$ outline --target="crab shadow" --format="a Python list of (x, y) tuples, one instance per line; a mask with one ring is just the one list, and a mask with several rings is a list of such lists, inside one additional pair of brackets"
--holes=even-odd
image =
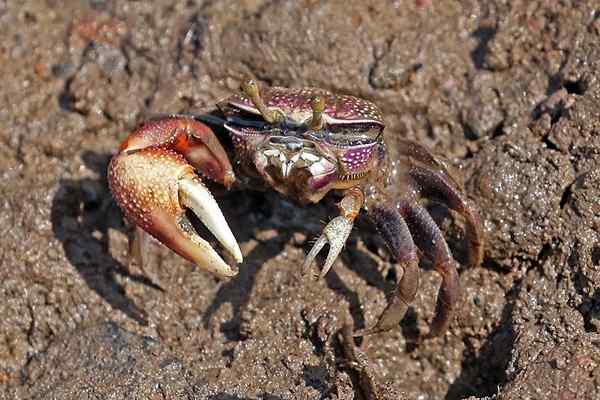
[[(223, 305), (230, 304), (232, 308), (232, 317), (227, 321), (221, 322), (220, 331), (230, 340), (243, 340), (244, 336), (241, 331), (241, 315), (251, 300), (252, 292), (261, 269), (269, 260), (281, 254), (296, 232), (300, 232), (310, 237), (316, 237), (321, 234), (322, 226), (309, 226), (308, 220), (326, 219), (337, 214), (334, 206), (328, 205), (313, 205), (307, 210), (299, 211), (300, 206), (294, 205), (277, 194), (256, 192), (244, 195), (242, 200), (237, 194), (226, 196), (222, 205), (224, 213), (233, 221), (237, 221), (231, 226), (240, 242), (256, 239), (255, 230), (274, 229), (278, 232), (267, 240), (258, 240), (258, 245), (246, 256), (237, 276), (221, 285), (202, 317), (204, 327), (208, 328), (214, 316)], [(367, 217), (361, 216), (357, 221), (355, 227), (340, 256), (345, 268), (353, 272), (368, 285), (382, 291), (389, 301), (402, 273), (399, 265), (392, 262), (393, 266), (385, 275), (378, 268), (376, 261), (357, 245), (361, 239), (369, 253), (378, 254), (378, 249), (386, 247), (374, 225)], [(347, 301), (355, 330), (367, 329), (364, 310), (365, 303), (356, 290), (352, 289), (333, 267), (324, 278), (328, 288)], [(403, 334), (408, 340), (406, 351), (413, 352), (418, 346), (419, 331), (418, 327), (419, 311), (411, 305), (399, 326)], [(427, 209), (439, 225), (454, 218), (444, 206), (434, 204)], [(465, 264), (467, 256), (467, 250), (459, 237), (448, 237), (449, 243), (459, 262)], [(434, 273), (430, 260), (423, 256), (419, 268), (427, 273)], [(328, 250), (327, 245), (316, 260), (316, 265), (322, 265)], [(311, 240), (302, 245), (305, 255), (309, 252), (312, 246)], [(297, 270), (293, 272), (301, 275), (301, 265), (297, 265)], [(303, 223), (293, 221), (299, 218)], [(238, 221), (244, 221), (243, 225)]]
[[(281, 253), (292, 236), (292, 232), (281, 230), (276, 236), (267, 240), (257, 240), (257, 246), (244, 256), (244, 262), (240, 266), (237, 275), (231, 279), (222, 283), (213, 297), (212, 301), (202, 316), (204, 327), (208, 328), (214, 315), (226, 304), (230, 304), (233, 311), (231, 319), (220, 324), (220, 330), (227, 339), (235, 341), (242, 340), (243, 336), (240, 329), (241, 319), (241, 314), (248, 304), (258, 276), (264, 264)], [(272, 216), (271, 210), (263, 194), (253, 194), (241, 197), (239, 193), (219, 198), (221, 207), (228, 220), (238, 221), (230, 224), (238, 242), (243, 243), (256, 238), (255, 231), (269, 226), (267, 222)], [(246, 221), (243, 227), (239, 221)], [(250, 222), (243, 215), (249, 216)], [(231, 218), (233, 208), (235, 215)]]
[[(259, 274), (265, 264), (283, 252), (286, 245), (292, 240), (296, 232), (311, 237), (316, 237), (321, 233), (322, 225), (309, 223), (307, 220), (316, 222), (336, 212), (329, 205), (313, 205), (301, 211), (299, 207), (274, 193), (250, 192), (241, 197), (236, 193), (220, 198), (220, 205), (231, 222), (231, 227), (240, 243), (255, 239), (258, 243), (244, 258), (244, 263), (240, 266), (238, 275), (220, 286), (202, 317), (204, 327), (208, 328), (215, 314), (226, 304), (230, 304), (232, 308), (232, 317), (227, 321), (221, 322), (220, 331), (230, 340), (243, 340), (244, 336), (241, 332), (241, 315), (251, 300), (252, 292)], [(349, 267), (366, 282), (383, 290), (386, 286), (385, 280), (377, 270), (375, 263), (359, 250), (355, 239), (349, 241), (347, 248), (341, 255), (346, 265), (361, 264)], [(329, 289), (341, 296), (348, 302), (355, 326), (363, 329), (365, 322), (362, 304), (356, 291), (352, 290), (336, 272), (334, 267), (324, 278)], [(265, 240), (258, 239), (257, 231), (276, 231)], [(305, 253), (309, 251), (312, 245), (309, 240), (302, 246)], [(301, 280), (301, 265), (296, 265), (294, 272)], [(318, 265), (322, 265), (325, 254), (321, 254), (316, 261)]]
[[(141, 325), (147, 325), (146, 312), (126, 295), (122, 277), (162, 292), (164, 290), (144, 274), (134, 274), (111, 254), (109, 233), (111, 229), (127, 235), (131, 230), (125, 223), (121, 212), (109, 193), (106, 172), (112, 154), (87, 151), (82, 154), (82, 160), (88, 169), (94, 172), (99, 178), (61, 179), (52, 203), (51, 220), (54, 235), (61, 243), (67, 258), (89, 287), (115, 309), (119, 310)], [(281, 253), (296, 231), (314, 237), (319, 235), (322, 225), (317, 224), (307, 229), (306, 214), (316, 210), (316, 214), (311, 220), (319, 221), (319, 214), (323, 220), (337, 212), (331, 206), (317, 205), (311, 210), (298, 212), (299, 207), (287, 201), (277, 194), (257, 192), (241, 195), (239, 191), (219, 197), (219, 202), (240, 243), (256, 238), (256, 229), (276, 229), (278, 234), (266, 240), (257, 240), (258, 245), (247, 254), (237, 276), (231, 280), (221, 284), (203, 316), (203, 322), (206, 328), (215, 314), (225, 303), (232, 306), (233, 314), (229, 321), (222, 322), (220, 329), (229, 340), (242, 340), (240, 329), (241, 314), (248, 304), (258, 275), (264, 264)], [(383, 278), (373, 260), (357, 247), (356, 235), (354, 232), (347, 246), (341, 255), (345, 265), (370, 285), (391, 293), (390, 277), (394, 279), (395, 273)], [(357, 292), (350, 288), (333, 269), (324, 277), (329, 289), (340, 295), (348, 302), (355, 326), (359, 329), (365, 328), (363, 307)], [(310, 251), (311, 243), (304, 244), (304, 252)], [(356, 231), (362, 231), (364, 223), (358, 223)], [(318, 257), (317, 264), (322, 265), (324, 257)], [(302, 272), (298, 264), (298, 276)]]
[(119, 310), (142, 325), (147, 325), (145, 314), (125, 293), (124, 286), (119, 282), (118, 275), (157, 289), (161, 289), (144, 276), (130, 274), (129, 270), (112, 256), (109, 250), (109, 229), (115, 229), (124, 233), (128, 230), (124, 224), (119, 211), (110, 196), (106, 179), (106, 171), (111, 155), (88, 152), (84, 152), (81, 158), (87, 167), (98, 174), (99, 178), (69, 179), (61, 179), (51, 207), (51, 222), (54, 235), (61, 242), (67, 258), (90, 288), (111, 305), (115, 309)]

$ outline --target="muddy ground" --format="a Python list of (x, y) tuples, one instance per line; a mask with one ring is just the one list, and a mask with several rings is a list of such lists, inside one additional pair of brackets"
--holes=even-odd
[[(349, 319), (358, 329), (373, 324), (397, 275), (387, 252), (368, 221), (361, 221), (333, 272), (323, 282), (301, 277), (298, 270), (311, 241), (333, 210), (325, 205), (301, 207), (272, 193), (229, 194), (220, 201), (246, 257), (238, 277), (228, 282), (218, 280), (157, 246), (145, 271), (127, 264), (127, 227), (108, 191), (105, 176), (108, 161), (130, 129), (143, 120), (161, 114), (202, 111), (238, 87), (241, 78), (251, 75), (267, 84), (320, 87), (370, 98), (384, 110), (390, 147), (399, 137), (418, 140), (447, 157), (462, 173), (469, 196), (480, 206), (487, 240), (483, 266), (459, 270), (463, 292), (458, 314), (446, 336), (417, 344), (406, 339), (427, 328), (440, 279), (425, 262), (422, 284), (413, 308), (397, 330), (368, 338), (362, 345), (383, 398), (442, 399), (495, 396), (499, 399), (593, 399), (600, 386), (600, 1), (501, 0), (457, 1), (410, 0), (400, 1), (179, 1), (0, 1), (0, 397), (8, 399), (150, 398), (187, 399), (345, 399), (366, 397), (356, 370), (349, 367), (335, 332)], [(463, 235), (452, 217), (436, 212), (459, 261)]]

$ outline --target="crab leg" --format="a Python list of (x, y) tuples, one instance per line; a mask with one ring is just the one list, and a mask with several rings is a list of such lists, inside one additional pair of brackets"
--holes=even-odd
[(410, 303), (414, 300), (419, 284), (419, 262), (417, 250), (407, 224), (397, 209), (391, 205), (382, 207), (374, 207), (370, 212), (370, 216), (387, 245), (396, 262), (400, 264), (403, 269), (403, 274), (395, 289), (389, 302), (375, 325), (371, 328), (355, 332), (354, 336), (361, 336), (385, 331), (396, 327), (404, 317)]
[(412, 183), (414, 187), (419, 189), (422, 195), (431, 199), (437, 201), (462, 215), (467, 220), (466, 235), (469, 242), (469, 266), (475, 266), (481, 263), (483, 256), (483, 235), (479, 215), (476, 208), (471, 201), (466, 198), (462, 192), (461, 187), (449, 172), (444, 163), (432, 155), (427, 148), (415, 142), (408, 140), (400, 140), (396, 148), (402, 156), (410, 159), (408, 175), (412, 178)]
[[(183, 118), (168, 118), (148, 124), (135, 131), (123, 144), (120, 152), (111, 161), (108, 173), (108, 180), (112, 193), (127, 219), (183, 257), (220, 276), (233, 276), (237, 273), (224, 261), (209, 244), (197, 234), (186, 215), (186, 209), (191, 210), (207, 227), (238, 263), (242, 261), (241, 251), (217, 203), (197, 175), (188, 157), (195, 166), (204, 166), (202, 172), (211, 178), (225, 184), (235, 179), (230, 165), (224, 151), (210, 130), (199, 122)], [(147, 239), (137, 228), (132, 249), (136, 259), (143, 261), (144, 243)]]
[(431, 259), (434, 269), (442, 276), (442, 281), (438, 295), (435, 314), (430, 326), (430, 330), (427, 337), (435, 337), (445, 332), (451, 320), (458, 298), (460, 289), (459, 278), (456, 266), (456, 262), (453, 258), (441, 230), (425, 208), (419, 204), (408, 202), (401, 202), (402, 213), (414, 235), (417, 246)]
[(340, 215), (329, 222), (324, 229), (322, 234), (315, 243), (304, 261), (302, 269), (304, 274), (308, 272), (311, 264), (318, 254), (326, 244), (329, 244), (330, 248), (324, 265), (320, 274), (320, 278), (324, 277), (333, 265), (344, 245), (352, 229), (354, 221), (358, 214), (364, 202), (364, 196), (361, 190), (357, 188), (350, 189), (338, 205), (340, 209)]
[(462, 215), (466, 221), (466, 235), (469, 245), (469, 266), (476, 266), (480, 264), (483, 258), (483, 233), (481, 226), (479, 215), (476, 208), (469, 200), (464, 198), (464, 196), (450, 177), (442, 170), (433, 170), (426, 168), (415, 166), (408, 173), (419, 189), (422, 195), (430, 199), (437, 201)]

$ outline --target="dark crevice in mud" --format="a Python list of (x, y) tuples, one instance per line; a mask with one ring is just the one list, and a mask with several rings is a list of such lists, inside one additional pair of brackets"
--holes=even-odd
[(550, 96), (559, 90), (562, 86), (563, 79), (562, 76), (562, 69), (564, 65), (564, 62), (562, 67), (561, 65), (561, 70), (557, 73), (549, 77), (548, 82), (548, 84), (546, 90), (546, 96)]
[(600, 245), (596, 245), (592, 248), (591, 252), (591, 256), (592, 264), (597, 267), (600, 266)]
[(469, 124), (463, 123), (462, 125), (465, 139), (469, 140), (470, 141), (475, 141), (480, 139), (480, 136), (471, 128)]
[(482, 262), (481, 267), (494, 272), (501, 275), (505, 275), (508, 273), (506, 267), (501, 265), (499, 262), (493, 259), (489, 258), (485, 257)]
[(555, 239), (551, 240), (551, 241), (544, 243), (536, 258), (535, 264), (542, 266), (549, 257), (553, 255), (555, 247), (556, 241)]
[(319, 392), (321, 399), (326, 399), (330, 393), (330, 389), (329, 385), (324, 384), (324, 382), (317, 377), (325, 376), (329, 376), (329, 372), (325, 365), (318, 365), (314, 366), (308, 365), (304, 365), (303, 370), (303, 378), (304, 382), (307, 387), (311, 387)]
[(584, 328), (585, 332), (590, 333), (599, 333), (599, 326), (597, 321), (600, 317), (600, 289), (596, 289), (592, 295), (588, 298), (578, 307), (578, 311), (580, 312), (584, 319)]
[(471, 53), (471, 58), (473, 63), (477, 69), (482, 70), (491, 70), (486, 64), (486, 59), (489, 52), (490, 51), (489, 46), (490, 41), (494, 38), (497, 33), (497, 28), (494, 26), (484, 25), (480, 25), (471, 35), (478, 40), (478, 43), (474, 50)]
[(61, 110), (76, 113), (82, 116), (87, 117), (88, 113), (83, 110), (78, 109), (75, 105), (76, 101), (76, 97), (71, 90), (71, 85), (74, 79), (74, 75), (66, 80), (62, 91), (58, 94), (58, 104)]
[[(600, 319), (600, 289), (595, 289), (591, 295), (584, 290), (584, 284), (589, 287), (588, 280), (589, 280), (580, 270), (574, 273), (573, 279), (575, 288), (577, 292), (583, 299), (580, 305), (576, 307), (577, 311), (581, 314), (584, 322), (584, 330), (588, 333), (599, 333), (600, 325), (598, 322)], [(572, 259), (570, 263), (574, 263)]]
[(404, 351), (408, 354), (415, 353), (418, 349), (421, 344), (419, 342), (420, 333), (419, 331), (418, 324), (419, 314), (415, 306), (416, 305), (411, 305), (408, 309), (402, 321), (400, 322), (400, 326), (402, 334), (406, 340), (406, 345)]
[(436, 136), (435, 132), (434, 125), (429, 118), (425, 118), (425, 129), (427, 137), (432, 140), (435, 140)]
[(123, 69), (128, 77), (133, 77), (134, 73), (131, 69), (131, 57), (128, 50), (127, 44), (127, 40), (126, 39), (124, 43), (119, 49), (124, 58), (125, 62), (123, 66)]
[(566, 89), (569, 94), (583, 95), (586, 92), (587, 88), (587, 84), (584, 80), (580, 79), (581, 80), (571, 81), (565, 81), (562, 86)]
[(463, 339), (465, 347), (461, 373), (450, 386), (444, 400), (459, 400), (471, 396), (484, 397), (488, 396), (492, 397), (496, 395), (498, 391), (508, 380), (507, 369), (516, 338), (512, 317), (516, 299), (521, 289), (522, 281), (518, 280), (514, 283), (512, 287), (506, 294), (507, 302), (502, 311), (502, 315), (498, 325), (485, 337), (483, 346), (478, 350), (471, 345), (469, 336)]
[(569, 200), (572, 195), (572, 187), (574, 183), (572, 183), (566, 187), (563, 191), (560, 201), (559, 205), (561, 210), (566, 206)]
[(497, 138), (501, 136), (505, 135), (504, 126), (505, 128), (505, 120), (502, 120), (491, 133), (491, 138)]
[(568, 64), (570, 60), (566, 60), (562, 65), (559, 72), (551, 76), (548, 81), (548, 85), (546, 91), (546, 95), (549, 96), (564, 88), (568, 94), (583, 95), (587, 91), (588, 87), (588, 82), (583, 78), (575, 80), (571, 80), (565, 79), (564, 74), (564, 70)]

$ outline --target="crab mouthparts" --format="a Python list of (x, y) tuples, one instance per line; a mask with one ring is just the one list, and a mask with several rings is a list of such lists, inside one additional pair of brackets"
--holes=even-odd
[(277, 149), (270, 148), (261, 152), (262, 154), (262, 162), (265, 168), (269, 168), (275, 171), (285, 180), (291, 179), (292, 175), (297, 175), (292, 172), (308, 171), (307, 177), (315, 177), (330, 174), (335, 171), (335, 166), (325, 158), (308, 151), (301, 151), (291, 154), (285, 152)]

